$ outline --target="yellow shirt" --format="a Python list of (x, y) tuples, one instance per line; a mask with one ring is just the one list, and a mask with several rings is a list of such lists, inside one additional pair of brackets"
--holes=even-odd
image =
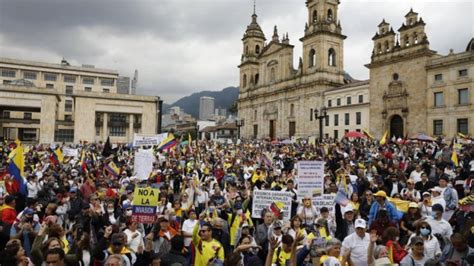
[(195, 250), (195, 261), (194, 266), (207, 266), (210, 260), (216, 257), (216, 251), (217, 253), (217, 258), (224, 261), (224, 250), (221, 244), (217, 240), (213, 239), (210, 241), (203, 241), (198, 234), (199, 226), (199, 221), (195, 227), (193, 231), (193, 237), (192, 237)]
[[(291, 257), (291, 252), (286, 252), (280, 247), (275, 250), (273, 255), (272, 264), (277, 264), (277, 258), (279, 263), (278, 265), (285, 266), (287, 261), (289, 261)], [(280, 252), (277, 251), (280, 250)], [(278, 259), (277, 257), (278, 255)]]

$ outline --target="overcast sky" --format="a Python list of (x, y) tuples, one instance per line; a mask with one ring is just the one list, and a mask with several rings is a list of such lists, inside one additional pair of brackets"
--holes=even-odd
[[(139, 70), (139, 94), (160, 95), (166, 103), (171, 103), (183, 96), (202, 90), (219, 90), (228, 86), (238, 86), (238, 67), (242, 51), (241, 39), (252, 14), (253, 0), (101, 0), (0, 0), (0, 56), (57, 63), (64, 57), (73, 65), (92, 64), (98, 67), (118, 70), (121, 75), (132, 76), (135, 69)], [(474, 35), (474, 0), (340, 0), (339, 16), (344, 34), (348, 37), (345, 41), (345, 70), (357, 79), (368, 79), (368, 71), (363, 65), (369, 62), (372, 49), (372, 38), (380, 21), (384, 18), (397, 30), (404, 21), (404, 16), (411, 7), (424, 19), (431, 48), (446, 55), (451, 47), (457, 52), (464, 50), (468, 42)], [(305, 0), (257, 0), (258, 21), (267, 38), (271, 39), (274, 24), (278, 26), (279, 33), (288, 32), (291, 43), (295, 45), (294, 54), (295, 67), (301, 52), (301, 44), (298, 39), (302, 37), (307, 15)]]

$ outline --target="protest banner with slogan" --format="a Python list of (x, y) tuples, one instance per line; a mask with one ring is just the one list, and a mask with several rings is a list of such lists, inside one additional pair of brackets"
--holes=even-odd
[(153, 169), (153, 164), (155, 161), (155, 157), (152, 153), (151, 151), (145, 150), (141, 150), (135, 153), (134, 165), (134, 169), (136, 177), (140, 180), (146, 180), (150, 177), (149, 176)]
[(321, 196), (312, 198), (313, 206), (315, 206), (316, 207), (318, 211), (323, 207), (329, 208), (328, 209), (330, 214), (335, 214), (335, 202), (336, 194), (324, 194)]
[(158, 201), (159, 189), (147, 187), (148, 188), (142, 188), (136, 187), (134, 191), (134, 195), (132, 211), (132, 220), (136, 222), (141, 223), (151, 224), (155, 222), (157, 205), (158, 205)]
[(322, 195), (324, 190), (324, 161), (301, 161), (297, 163), (298, 179), (297, 177), (298, 185), (298, 199), (302, 199), (306, 196), (313, 198), (318, 197)]
[(291, 212), (292, 192), (286, 192), (266, 190), (256, 190), (253, 192), (252, 213), (252, 218), (262, 218), (261, 213), (263, 209), (270, 209), (273, 213), (279, 212), (283, 214), (283, 220), (290, 220)]
[(133, 140), (133, 145), (134, 147), (141, 146), (149, 146), (158, 145), (167, 137), (167, 133), (149, 135), (143, 134), (136, 134), (135, 132)]
[(63, 148), (63, 149), (62, 153), (64, 157), (72, 157), (77, 158), (78, 156), (78, 149), (67, 148)]

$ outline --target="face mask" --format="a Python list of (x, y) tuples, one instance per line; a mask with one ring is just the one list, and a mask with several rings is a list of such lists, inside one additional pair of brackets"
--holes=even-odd
[(110, 214), (114, 213), (114, 209), (107, 209), (107, 212)]
[(132, 210), (128, 210), (125, 212), (126, 216), (132, 216)]
[(434, 213), (431, 215), (433, 219), (436, 219), (437, 217), (436, 213)]
[(396, 241), (398, 242), (399, 241), (399, 237), (396, 237), (395, 240)]
[(430, 234), (430, 230), (426, 228), (421, 228), (420, 231), (421, 235), (424, 236), (428, 236)]

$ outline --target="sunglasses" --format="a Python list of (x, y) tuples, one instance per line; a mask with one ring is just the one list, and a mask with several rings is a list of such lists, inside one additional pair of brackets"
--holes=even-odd
[(112, 244), (112, 245), (116, 246), (120, 246), (123, 244), (120, 242), (115, 242), (113, 243)]

